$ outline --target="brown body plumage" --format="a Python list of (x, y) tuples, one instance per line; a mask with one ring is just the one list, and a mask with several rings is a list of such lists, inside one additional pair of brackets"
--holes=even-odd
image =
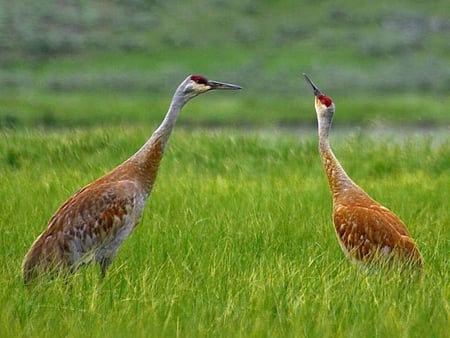
[(313, 89), (315, 97), (315, 105), (318, 121), (319, 147), (321, 159), (328, 179), (333, 201), (333, 221), (340, 246), (348, 258), (357, 262), (370, 262), (375, 260), (388, 261), (394, 260), (422, 267), (422, 256), (403, 222), (392, 212), (374, 200), (349, 178), (332, 151), (330, 146), (328, 137), (335, 108), (331, 99), (325, 95), (313, 84), (309, 78), (305, 75), (307, 81)]
[(32, 279), (44, 273), (51, 272), (60, 273), (64, 271), (72, 272), (85, 263), (96, 262), (100, 264), (103, 277), (121, 244), (131, 233), (141, 219), (146, 201), (151, 192), (156, 179), (158, 168), (164, 152), (165, 147), (181, 108), (192, 98), (200, 94), (213, 89), (241, 89), (237, 86), (208, 80), (201, 76), (193, 75), (186, 78), (176, 90), (168, 112), (162, 123), (159, 127), (141, 148), (131, 157), (113, 170), (80, 190), (68, 199), (56, 212), (50, 220), (46, 229), (35, 241), (24, 258), (23, 267), (23, 275), (25, 284), (29, 284)]

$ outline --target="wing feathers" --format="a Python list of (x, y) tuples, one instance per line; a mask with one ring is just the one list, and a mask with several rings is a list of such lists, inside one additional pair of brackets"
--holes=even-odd
[[(119, 182), (99, 184), (94, 183), (78, 191), (59, 208), (50, 220), (47, 228), (37, 239), (27, 254), (24, 261), (24, 276), (32, 277), (36, 270), (45, 271), (48, 267), (55, 266), (59, 269), (75, 264), (79, 260), (91, 253), (97, 260), (109, 255), (115, 255), (119, 245), (131, 232), (141, 218), (146, 198), (140, 194), (138, 187), (131, 181), (125, 180)], [(116, 239), (116, 235), (122, 232), (124, 233)]]
[(339, 205), (334, 210), (334, 221), (337, 234), (342, 245), (350, 256), (359, 260), (366, 260), (379, 253), (384, 255), (388, 255), (393, 251), (399, 252), (408, 257), (421, 257), (414, 242), (407, 231), (405, 226), (397, 216), (385, 208), (375, 204), (367, 206)]

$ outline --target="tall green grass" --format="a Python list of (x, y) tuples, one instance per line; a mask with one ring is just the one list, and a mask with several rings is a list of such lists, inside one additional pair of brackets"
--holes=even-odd
[(350, 175), (375, 198), (393, 210), (405, 221), (423, 253), (426, 268), (422, 280), (412, 280), (398, 271), (387, 273), (363, 273), (347, 262), (338, 246), (331, 222), (331, 199), (319, 159), (315, 134), (275, 130), (259, 132), (175, 130), (162, 163), (157, 183), (148, 204), (141, 224), (123, 246), (104, 280), (100, 280), (98, 266), (83, 268), (67, 282), (60, 280), (45, 280), (27, 289), (22, 284), (20, 265), (26, 251), (58, 206), (77, 189), (121, 162), (140, 146), (149, 134), (145, 128), (111, 128), (60, 132), (29, 130), (3, 132), (0, 145), (0, 308), (0, 336), (5, 337), (40, 337), (55, 336), (78, 337), (184, 337), (188, 336), (287, 337), (445, 337), (450, 328), (449, 207), (450, 144), (447, 137), (409, 135), (399, 138), (389, 134), (335, 133), (332, 140), (335, 151)]

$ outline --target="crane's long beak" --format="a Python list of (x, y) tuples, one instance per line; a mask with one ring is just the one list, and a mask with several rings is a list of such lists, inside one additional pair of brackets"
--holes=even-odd
[(303, 75), (308, 83), (309, 83), (313, 90), (315, 96), (318, 96), (322, 94), (320, 90), (318, 88), (311, 80), (306, 74), (307, 73), (303, 73)]
[(233, 84), (223, 83), (221, 82), (208, 80), (208, 85), (212, 88), (210, 89), (214, 89), (233, 90), (238, 90), (243, 88), (241, 87)]

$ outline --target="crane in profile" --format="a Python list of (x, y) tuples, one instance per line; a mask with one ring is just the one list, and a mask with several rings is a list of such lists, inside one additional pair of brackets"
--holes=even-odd
[(320, 157), (325, 170), (332, 195), (334, 224), (339, 243), (344, 253), (351, 261), (365, 264), (375, 261), (390, 262), (394, 259), (398, 262), (410, 264), (422, 268), (422, 257), (415, 243), (403, 222), (391, 211), (374, 200), (357, 185), (352, 180), (347, 174), (335, 156), (330, 146), (329, 139), (329, 132), (335, 110), (335, 106), (331, 98), (323, 94), (307, 75), (303, 74), (307, 82), (312, 88), (315, 98), (315, 108), (317, 116)]
[(34, 242), (25, 257), (22, 265), (24, 282), (27, 285), (38, 276), (51, 272), (58, 274), (73, 272), (80, 266), (87, 263), (99, 263), (103, 277), (122, 243), (132, 232), (141, 219), (145, 205), (154, 185), (159, 167), (166, 145), (182, 107), (191, 99), (200, 94), (213, 90), (238, 90), (240, 86), (209, 80), (199, 75), (190, 75), (177, 87), (167, 113), (161, 124), (141, 148), (128, 159), (108, 173), (78, 191), (62, 204), (50, 220), (46, 229)]

